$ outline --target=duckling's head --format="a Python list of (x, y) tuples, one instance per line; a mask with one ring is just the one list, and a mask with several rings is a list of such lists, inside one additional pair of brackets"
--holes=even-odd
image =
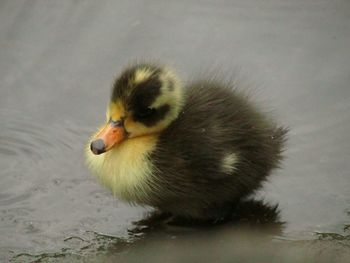
[(171, 122), (177, 118), (184, 101), (181, 83), (174, 72), (164, 67), (150, 64), (139, 64), (125, 69), (114, 83), (110, 102), (107, 109), (105, 125), (94, 136), (90, 146), (91, 150), (94, 154), (101, 154), (117, 146), (125, 140), (131, 139), (137, 137), (161, 133)]

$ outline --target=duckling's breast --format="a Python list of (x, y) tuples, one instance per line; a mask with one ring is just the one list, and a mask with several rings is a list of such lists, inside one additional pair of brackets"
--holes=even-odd
[(112, 190), (113, 194), (126, 201), (133, 203), (147, 204), (151, 198), (152, 191), (151, 186), (154, 179), (153, 173), (154, 167), (150, 158), (149, 157), (155, 148), (157, 143), (157, 136), (145, 136), (126, 140), (109, 151), (100, 155), (94, 155), (88, 146), (86, 150), (86, 157), (88, 166), (99, 179), (103, 185)]

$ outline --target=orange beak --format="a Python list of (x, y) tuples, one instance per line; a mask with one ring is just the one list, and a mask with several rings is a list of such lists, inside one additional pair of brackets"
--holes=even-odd
[(126, 139), (126, 132), (122, 124), (123, 123), (119, 121), (113, 122), (114, 121), (110, 122), (99, 132), (91, 143), (90, 148), (93, 153), (97, 155), (101, 154), (109, 150), (115, 145), (121, 142), (125, 139)]

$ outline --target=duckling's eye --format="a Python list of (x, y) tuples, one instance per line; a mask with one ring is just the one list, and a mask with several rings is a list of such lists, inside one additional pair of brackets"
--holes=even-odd
[(108, 123), (109, 123), (114, 127), (118, 127), (123, 126), (123, 121), (124, 121), (122, 117), (122, 120), (116, 120), (116, 121), (111, 118), (110, 118)]
[(136, 112), (135, 113), (135, 117), (138, 119), (144, 119), (149, 117), (153, 115), (156, 111), (156, 109), (154, 108), (148, 107), (145, 109), (140, 110)]

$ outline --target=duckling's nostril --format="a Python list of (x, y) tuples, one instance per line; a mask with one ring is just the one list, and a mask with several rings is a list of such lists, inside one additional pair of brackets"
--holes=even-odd
[(90, 148), (93, 153), (97, 155), (98, 155), (105, 152), (106, 151), (105, 147), (106, 148), (103, 140), (102, 139), (98, 139), (92, 142), (91, 143)]

